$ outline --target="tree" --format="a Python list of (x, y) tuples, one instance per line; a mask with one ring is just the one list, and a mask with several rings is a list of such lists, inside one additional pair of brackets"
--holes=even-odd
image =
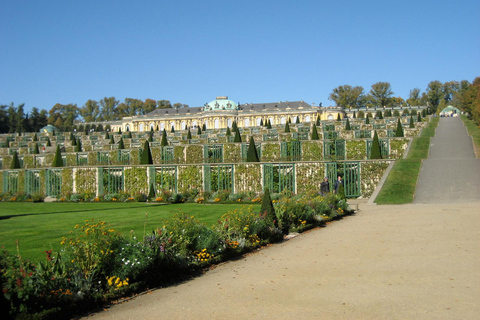
[(226, 136), (231, 136), (231, 133), (230, 128), (227, 127)]
[(87, 102), (79, 109), (79, 113), (82, 118), (83, 118), (85, 122), (94, 122), (98, 120), (100, 112), (100, 107), (97, 101), (91, 100), (87, 100)]
[(101, 107), (100, 111), (99, 118), (100, 121), (104, 121), (119, 120), (120, 118), (119, 113), (117, 107), (119, 103), (119, 100), (117, 100), (113, 97), (105, 97), (99, 102)]
[(285, 125), (285, 131), (284, 129), (285, 133), (290, 133), (290, 129), (289, 124), (287, 121)]
[(409, 122), (409, 128), (415, 128), (413, 117), (411, 114)]
[(299, 116), (298, 115), (296, 118), (296, 122), (294, 123), (299, 124), (300, 122)]
[(436, 113), (441, 100), (442, 100), (443, 96), (443, 86), (441, 82), (437, 80), (433, 81), (431, 81), (428, 85), (426, 92), (428, 104), (432, 111), (432, 113)]
[(357, 117), (357, 118), (361, 119), (365, 118), (365, 113), (363, 111), (359, 111)]
[(125, 149), (124, 143), (123, 141), (123, 137), (121, 137), (118, 144), (118, 150), (122, 150)]
[(56, 151), (52, 162), (52, 167), (63, 167), (63, 162), (60, 147), (57, 143)]
[(18, 156), (17, 151), (14, 151), (11, 164), (10, 167), (10, 169), (19, 169), (21, 168), (20, 163)]
[(148, 199), (150, 200), (155, 199), (156, 196), (155, 187), (153, 183), (151, 183), (149, 189)]
[(38, 143), (35, 143), (32, 153), (33, 154), (38, 154), (40, 153), (39, 148), (39, 147)]
[(79, 110), (76, 104), (67, 104), (65, 105), (57, 103), (52, 108), (49, 112), (48, 123), (53, 125), (57, 127), (60, 131), (64, 132), (69, 131), (73, 128), (75, 121), (79, 115)]
[(364, 89), (360, 86), (353, 87), (349, 85), (344, 85), (333, 89), (333, 92), (329, 95), (329, 99), (335, 102), (336, 106), (347, 108), (357, 108), (361, 106), (361, 103)]
[(16, 132), (19, 133), (27, 131), (25, 129), (26, 124), (24, 110), (24, 104), (21, 104), (17, 106), (16, 117)]
[(247, 153), (247, 157), (246, 162), (259, 162), (259, 158), (255, 144), (253, 137), (251, 136), (250, 138), (249, 145)]
[(346, 130), (351, 130), (351, 126), (348, 117), (347, 119), (345, 129)]
[(143, 150), (141, 155), (140, 164), (143, 165), (149, 165), (153, 164), (153, 160), (149, 145), (149, 142), (146, 140), (144, 143)]
[(115, 144), (114, 138), (113, 135), (110, 137), (110, 142), (108, 143), (112, 145)]
[(263, 119), (260, 119), (260, 124), (258, 125), (263, 126), (264, 124), (263, 123)]
[(188, 130), (187, 136), (187, 140), (188, 138), (189, 140), (193, 138), (192, 137), (190, 130)]
[(201, 127), (199, 125), (197, 128), (197, 135), (201, 135), (202, 133)]
[(271, 122), (268, 118), (266, 128), (268, 129), (272, 129), (272, 127)]
[(313, 125), (312, 128), (311, 140), (319, 140), (318, 129), (317, 131), (316, 125)]
[(162, 148), (164, 146), (168, 146), (167, 134), (165, 128), (162, 132), (161, 144)]
[(75, 147), (75, 152), (82, 152), (82, 144), (80, 138), (77, 138), (76, 144)]
[(421, 105), (421, 91), (419, 88), (415, 88), (411, 90), (410, 91), (409, 97), (406, 102), (410, 105), (413, 106), (417, 106)]
[(373, 84), (371, 88), (370, 93), (374, 99), (375, 103), (376, 106), (379, 107), (390, 106), (391, 101), (393, 93), (391, 86), (389, 82), (378, 82), (374, 84)]
[(369, 114), (370, 113), (367, 113), (366, 120), (365, 119), (365, 124), (370, 124), (369, 117), (370, 119)]
[(337, 121), (341, 121), (341, 118), (340, 113), (337, 113)]
[(351, 118), (355, 119), (356, 117), (356, 112), (354, 110), (353, 115), (353, 117)]
[(404, 137), (404, 135), (403, 128), (399, 117), (398, 119), (397, 126), (396, 130), (395, 137)]
[(233, 121), (232, 126), (232, 130), (235, 131), (237, 130), (237, 125), (236, 121)]
[(375, 118), (379, 119), (383, 119), (382, 111), (381, 110), (377, 110), (375, 116)]
[(374, 136), (372, 142), (370, 155), (370, 159), (382, 159), (381, 151), (380, 146), (379, 139), (376, 130), (374, 132)]
[(316, 122), (316, 126), (320, 126), (320, 117), (321, 116), (317, 115)]
[(238, 127), (235, 132), (234, 142), (242, 142), (241, 136)]
[(270, 192), (268, 188), (265, 188), (264, 194), (262, 198), (262, 203), (260, 211), (260, 215), (264, 217), (267, 221), (273, 222), (275, 226), (278, 226), (278, 223), (275, 210), (271, 199)]
[(157, 108), (160, 109), (172, 108), (172, 106), (169, 100), (158, 100), (157, 103)]

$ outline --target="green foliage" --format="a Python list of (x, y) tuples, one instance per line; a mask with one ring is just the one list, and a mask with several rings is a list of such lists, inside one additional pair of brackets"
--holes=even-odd
[(39, 147), (38, 143), (35, 143), (32, 154), (38, 154), (40, 153), (39, 148)]
[(242, 141), (239, 129), (237, 128), (235, 132), (234, 142), (242, 142)]
[(118, 150), (122, 150), (125, 149), (124, 143), (123, 141), (123, 137), (121, 137), (118, 144)]
[(271, 122), (268, 118), (266, 128), (268, 129), (272, 129), (272, 127)]
[(153, 160), (149, 144), (148, 140), (147, 139), (144, 143), (143, 150), (141, 155), (140, 164), (142, 165), (146, 165), (153, 164)]
[(312, 128), (311, 140), (319, 140), (318, 130), (317, 129), (316, 125), (313, 125)]
[(415, 128), (413, 117), (411, 114), (409, 122), (409, 128)]
[(277, 219), (270, 194), (269, 188), (265, 188), (264, 194), (262, 198), (262, 204), (260, 210), (260, 215), (264, 217), (267, 221), (269, 221), (273, 222), (275, 226), (278, 226), (278, 222)]
[(108, 143), (112, 145), (115, 144), (114, 138), (113, 135), (110, 137), (110, 142)]
[(417, 114), (417, 122), (421, 122), (422, 120), (421, 114), (419, 111)]
[(197, 134), (200, 135), (202, 134), (202, 131), (200, 126), (198, 126), (197, 129)]
[(348, 117), (347, 119), (345, 129), (346, 130), (351, 130), (351, 126)]
[(382, 159), (378, 135), (376, 130), (375, 129), (371, 148), (370, 159)]
[(38, 141), (38, 138), (36, 133), (34, 133), (32, 140), (33, 141), (35, 142)]
[(288, 121), (285, 125), (284, 133), (285, 132), (286, 133), (290, 133), (290, 130), (289, 123)]
[(53, 167), (63, 167), (63, 162), (61, 153), (59, 144), (57, 146), (56, 151), (53, 159), (52, 166)]
[(164, 146), (168, 146), (167, 134), (165, 128), (162, 132), (161, 144), (159, 144), (163, 147)]
[(300, 120), (298, 116), (296, 118), (296, 122), (294, 123), (299, 124), (300, 122)]
[(190, 129), (188, 129), (187, 138), (187, 139), (191, 140), (189, 139), (192, 139), (192, 137)]
[(263, 118), (262, 120), (261, 118), (259, 126), (264, 126)]
[(356, 117), (356, 112), (354, 110), (353, 115), (353, 119), (357, 118)]
[(153, 183), (151, 183), (149, 189), (148, 199), (150, 200), (155, 199), (156, 196), (155, 187)]
[(395, 137), (404, 137), (404, 135), (403, 128), (401, 123), (400, 118), (398, 118), (396, 131), (395, 133)]
[(363, 111), (359, 111), (357, 117), (358, 118), (362, 119), (365, 118), (365, 115)]
[(232, 130), (236, 131), (238, 128), (237, 129), (237, 125), (236, 121), (233, 121), (232, 126)]
[(20, 164), (17, 152), (18, 151), (14, 151), (11, 164), (10, 167), (10, 169), (20, 169)]
[(369, 118), (370, 120), (369, 113), (367, 113), (366, 120), (365, 119), (365, 124), (370, 124), (370, 121)]
[(229, 127), (227, 127), (226, 136), (231, 136), (231, 132)]
[(316, 122), (315, 126), (316, 124), (316, 126), (320, 126), (320, 117), (321, 116), (317, 115)]
[(341, 121), (341, 117), (339, 112), (337, 115), (337, 121)]
[(251, 136), (250, 138), (249, 145), (247, 153), (247, 157), (246, 162), (259, 162), (259, 159), (257, 151), (253, 137)]
[(383, 115), (381, 110), (377, 110), (375, 116), (375, 118), (379, 119), (383, 119)]
[(77, 138), (77, 139), (74, 150), (76, 152), (82, 152), (82, 144), (80, 138)]
[(49, 136), (47, 139), (46, 145), (47, 147), (51, 147), (52, 146), (51, 143)]

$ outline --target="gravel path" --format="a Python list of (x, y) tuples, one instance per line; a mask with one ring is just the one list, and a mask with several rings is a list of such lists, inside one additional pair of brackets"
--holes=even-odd
[(414, 205), (371, 206), (361, 203), (357, 214), (330, 224), (325, 228), (316, 229), (287, 241), (263, 249), (240, 260), (225, 263), (202, 276), (176, 286), (152, 291), (87, 317), (88, 319), (318, 319), (480, 319), (480, 212), (478, 159), (473, 159), (467, 149), (473, 146), (467, 142), (460, 118), (446, 118), (441, 120), (431, 147), (430, 158), (423, 164)]

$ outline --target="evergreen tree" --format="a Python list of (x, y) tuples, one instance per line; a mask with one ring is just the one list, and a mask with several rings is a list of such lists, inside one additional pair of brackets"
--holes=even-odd
[(63, 167), (63, 162), (60, 147), (57, 143), (56, 153), (55, 151), (55, 153), (52, 164), (52, 167)]
[(11, 164), (10, 167), (10, 169), (20, 169), (20, 162), (18, 156), (17, 151), (14, 151)]
[(122, 132), (121, 127), (119, 127), (118, 132), (120, 135)]
[(71, 144), (72, 146), (76, 146), (76, 140), (75, 137), (72, 141), (71, 139)]
[(415, 128), (413, 117), (414, 116), (410, 116), (409, 127), (410, 128)]
[(380, 146), (379, 139), (376, 130), (375, 130), (370, 152), (370, 159), (382, 159), (381, 151)]
[(206, 131), (207, 130), (205, 122), (202, 126), (202, 131)]
[(320, 119), (319, 115), (317, 115), (316, 122), (316, 126), (320, 126)]
[(343, 183), (339, 185), (338, 192), (338, 196), (342, 199), (346, 199), (345, 192), (344, 184)]
[(35, 143), (32, 154), (38, 154), (40, 153), (38, 143)]
[(341, 118), (340, 113), (337, 113), (337, 121), (341, 121)]
[(348, 118), (347, 118), (345, 130), (351, 130), (351, 128), (350, 123)]
[(141, 155), (140, 164), (143, 165), (149, 165), (153, 164), (152, 154), (151, 153), (149, 145), (149, 142), (146, 140), (144, 143), (143, 150)]
[(75, 147), (75, 152), (82, 152), (82, 146), (80, 138), (77, 138), (76, 144)]
[(285, 131), (284, 129), (285, 133), (290, 133), (290, 129), (288, 121), (285, 126)]
[(187, 133), (187, 139), (190, 139), (188, 140), (192, 139), (192, 137), (190, 129), (189, 129)]
[(266, 128), (268, 129), (272, 129), (271, 121), (269, 120), (267, 120), (267, 124)]
[(238, 128), (237, 128), (235, 133), (234, 142), (242, 142), (240, 133)]
[(366, 121), (365, 119), (365, 124), (369, 124), (370, 123), (369, 119), (369, 115), (367, 112)]
[(156, 198), (156, 194), (154, 184), (152, 183), (151, 182), (149, 190), (148, 199), (151, 200)]
[(247, 153), (247, 157), (246, 162), (259, 162), (259, 158), (255, 144), (253, 137), (251, 136), (250, 138), (249, 145)]
[(149, 142), (153, 142), (153, 133), (152, 132), (148, 134), (147, 142), (148, 141)]
[(288, 123), (291, 124), (292, 122), (290, 116), (288, 119)]
[(34, 135), (32, 139), (32, 141), (36, 141), (34, 142), (38, 141), (38, 138), (36, 133), (34, 133)]
[(126, 138), (131, 139), (132, 139), (132, 135), (130, 131), (128, 131), (126, 135)]
[(237, 126), (236, 121), (233, 121), (232, 126), (232, 130), (235, 131), (236, 131), (238, 127)]
[(273, 222), (275, 226), (278, 226), (278, 223), (274, 207), (271, 198), (270, 193), (268, 188), (265, 188), (264, 194), (262, 198), (262, 203), (260, 211), (260, 215), (261, 215), (267, 220)]
[(427, 117), (427, 113), (426, 109), (423, 109), (422, 112), (422, 116), (423, 118)]
[(75, 141), (75, 138), (73, 133), (71, 131), (70, 133), (69, 140), (71, 141)]
[(161, 144), (159, 144), (163, 147), (164, 146), (168, 146), (167, 134), (165, 128), (162, 132)]
[(419, 113), (421, 112), (417, 113), (417, 122), (421, 122), (422, 120), (421, 113)]
[(118, 144), (118, 149), (120, 150), (125, 149), (124, 143), (123, 141), (123, 137), (121, 137)]
[(311, 140), (319, 140), (318, 130), (317, 129), (316, 125), (313, 125), (312, 129)]
[(108, 131), (107, 133), (106, 131), (105, 140), (109, 140), (110, 138)]
[(156, 131), (159, 131), (159, 127), (157, 123), (156, 128), (155, 132)]
[(231, 133), (230, 128), (227, 127), (226, 136), (231, 136)]
[(354, 110), (353, 115), (353, 119), (357, 118), (356, 117), (356, 112)]
[(114, 138), (113, 135), (110, 137), (110, 141), (109, 144), (113, 144), (111, 145), (115, 144)]
[(260, 126), (263, 126), (264, 125), (263, 120), (262, 118), (260, 121)]
[(171, 133), (174, 133), (175, 131), (174, 126), (172, 126), (171, 129)]
[(404, 137), (404, 135), (403, 128), (399, 117), (398, 119), (397, 126), (396, 130), (395, 137)]
[(51, 145), (52, 147), (51, 142), (49, 137), (47, 138), (46, 147), (51, 147)]
[(200, 135), (202, 134), (202, 131), (200, 126), (198, 126), (197, 129), (197, 134)]
[(298, 115), (296, 118), (296, 124), (300, 124), (300, 120)]

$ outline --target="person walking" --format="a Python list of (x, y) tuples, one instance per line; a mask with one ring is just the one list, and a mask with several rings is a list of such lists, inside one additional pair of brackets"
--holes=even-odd
[(343, 181), (341, 176), (339, 175), (337, 180), (335, 181), (334, 186), (334, 190), (333, 190), (335, 194), (338, 194), (338, 192), (341, 184), (342, 185), (343, 185)]
[(323, 196), (327, 195), (330, 191), (330, 183), (328, 181), (328, 177), (326, 177), (325, 176), (324, 181), (321, 182), (320, 189), (320, 194)]

